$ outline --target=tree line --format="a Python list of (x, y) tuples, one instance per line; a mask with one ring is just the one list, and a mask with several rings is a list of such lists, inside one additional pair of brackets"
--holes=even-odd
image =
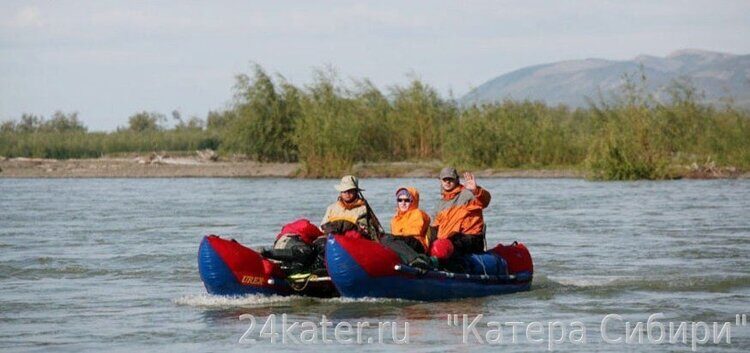
[(75, 113), (56, 112), (49, 120), (25, 114), (18, 120), (0, 124), (0, 155), (11, 157), (76, 158), (98, 157), (120, 152), (183, 151), (211, 148), (225, 155), (237, 154), (263, 162), (300, 162), (302, 175), (316, 177), (341, 175), (360, 162), (417, 161), (441, 161), (462, 168), (530, 169), (573, 168), (583, 170), (594, 179), (617, 180), (670, 178), (685, 165), (710, 161), (721, 166), (731, 166), (745, 170), (750, 169), (750, 114), (731, 106), (717, 107), (699, 104), (700, 96), (689, 84), (676, 82), (669, 88), (671, 99), (664, 103), (645, 91), (645, 78), (627, 74), (621, 94), (606, 99), (592, 100), (587, 108), (572, 108), (562, 105), (552, 106), (541, 102), (508, 100), (497, 103), (463, 106), (453, 99), (442, 96), (431, 86), (416, 78), (403, 85), (381, 90), (366, 79), (344, 83), (333, 70), (317, 70), (311, 83), (302, 87), (294, 85), (279, 75), (272, 76), (256, 65), (250, 74), (237, 74), (231, 106), (223, 111), (210, 112), (205, 120), (194, 117), (185, 122), (177, 111), (172, 112), (174, 127), (166, 128), (167, 116), (153, 112), (138, 112), (128, 118), (128, 126), (109, 133), (88, 132)]

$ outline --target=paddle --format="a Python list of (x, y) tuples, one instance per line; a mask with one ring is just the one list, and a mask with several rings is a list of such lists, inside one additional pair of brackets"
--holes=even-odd
[(367, 214), (370, 218), (370, 221), (375, 228), (376, 233), (372, 240), (380, 242), (380, 237), (384, 234), (384, 230), (382, 226), (368, 202), (364, 197), (361, 190), (357, 189), (359, 199), (362, 199), (365, 205)]

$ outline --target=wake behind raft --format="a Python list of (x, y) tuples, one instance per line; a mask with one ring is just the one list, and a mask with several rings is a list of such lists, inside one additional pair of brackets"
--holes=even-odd
[(264, 257), (259, 253), (236, 242), (213, 235), (204, 237), (199, 248), (198, 260), (200, 274), (208, 293), (216, 295), (239, 296), (251, 294), (270, 295), (298, 295), (318, 297), (342, 296), (355, 298), (372, 297), (428, 301), (496, 295), (529, 290), (533, 276), (533, 263), (530, 255), (524, 244), (516, 243), (505, 246), (501, 244), (481, 254), (464, 255), (453, 259), (465, 270), (461, 272), (451, 272), (439, 270), (425, 270), (405, 265), (393, 250), (375, 241), (361, 238), (329, 234), (327, 238), (325, 259), (329, 276), (318, 276), (311, 274), (286, 274), (278, 262)]

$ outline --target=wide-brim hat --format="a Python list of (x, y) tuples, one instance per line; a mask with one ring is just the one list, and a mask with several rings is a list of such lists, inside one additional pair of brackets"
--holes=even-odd
[(360, 190), (360, 191), (365, 189), (360, 189), (358, 185), (358, 178), (354, 176), (350, 175), (345, 175), (347, 176), (342, 177), (340, 183), (334, 186), (337, 191), (342, 192), (353, 189)]

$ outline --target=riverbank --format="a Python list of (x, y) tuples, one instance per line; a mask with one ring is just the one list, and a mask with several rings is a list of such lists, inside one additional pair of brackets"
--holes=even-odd
[(129, 158), (68, 159), (64, 160), (29, 158), (19, 158), (0, 160), (0, 178), (170, 178), (193, 177), (294, 177), (300, 165), (293, 163), (262, 163), (251, 161), (208, 161), (190, 157), (164, 158), (136, 157)]
[[(0, 159), (0, 178), (171, 178), (194, 177), (283, 177), (292, 178), (303, 177), (300, 163), (264, 163), (240, 159), (219, 159), (214, 156), (167, 156), (153, 154), (146, 156), (111, 157), (92, 159), (70, 159), (64, 160), (29, 158), (10, 158)], [(361, 163), (354, 166), (352, 172), (361, 177), (434, 177), (443, 165), (439, 160), (429, 162), (411, 162)], [(509, 169), (505, 170), (487, 169), (474, 171), (477, 176), (488, 178), (585, 178), (585, 172), (581, 170), (562, 168), (558, 169)], [(696, 179), (731, 178), (750, 178), (750, 173), (737, 171), (731, 168), (707, 168), (703, 166), (688, 166), (677, 177)]]
[[(229, 160), (209, 161), (189, 157), (167, 158), (160, 157), (152, 159), (142, 157), (127, 158), (71, 159), (65, 160), (26, 158), (19, 158), (0, 160), (0, 177), (9, 178), (141, 178), (196, 177), (303, 177), (299, 163), (265, 163), (243, 160)], [(437, 163), (416, 163), (394, 162), (392, 163), (362, 164), (355, 165), (352, 172), (362, 177), (434, 177), (442, 166)], [(487, 169), (475, 172), (479, 176), (485, 177), (544, 178), (581, 178), (584, 174), (571, 170), (518, 170), (500, 171)]]

